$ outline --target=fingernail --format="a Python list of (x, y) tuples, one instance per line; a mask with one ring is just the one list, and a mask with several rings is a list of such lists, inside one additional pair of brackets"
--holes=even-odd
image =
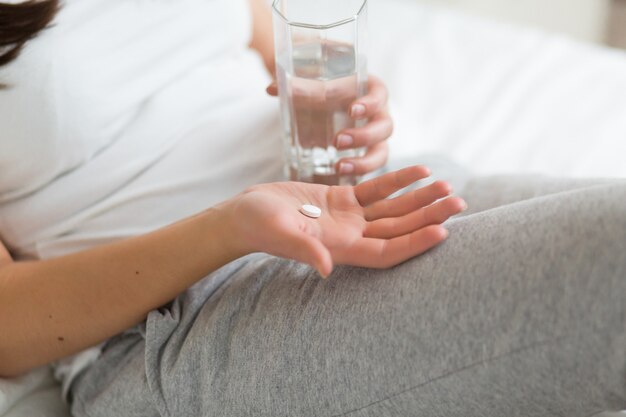
[(341, 162), (343, 163), (340, 163), (339, 168), (340, 174), (349, 174), (354, 172), (355, 170), (354, 164), (345, 162)]
[(366, 109), (365, 105), (361, 104), (354, 104), (351, 111), (352, 113), (352, 117), (360, 117), (364, 115), (366, 111)]
[(468, 209), (468, 205), (464, 200), (462, 204), (461, 212), (464, 212)]
[(344, 134), (340, 134), (337, 139), (337, 146), (339, 149), (344, 148), (350, 147), (353, 143), (354, 142), (352, 136)]

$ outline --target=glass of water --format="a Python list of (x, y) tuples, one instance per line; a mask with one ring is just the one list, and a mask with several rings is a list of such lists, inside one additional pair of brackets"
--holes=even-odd
[(365, 150), (338, 151), (334, 145), (338, 132), (344, 129), (363, 126), (365, 121), (354, 121), (350, 115), (350, 104), (367, 93), (367, 0), (274, 0), (273, 6), (277, 77), (285, 142), (285, 174), (290, 180), (331, 185), (353, 185), (359, 179), (353, 175), (340, 176), (336, 170), (336, 165), (340, 158), (362, 156)]

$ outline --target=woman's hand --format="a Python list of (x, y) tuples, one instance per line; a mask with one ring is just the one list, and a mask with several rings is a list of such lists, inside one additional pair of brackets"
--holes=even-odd
[[(334, 138), (335, 147), (340, 150), (345, 150), (366, 147), (367, 151), (363, 157), (353, 158), (345, 158), (337, 162), (336, 170), (343, 175), (363, 175), (377, 170), (386, 164), (389, 151), (387, 140), (393, 132), (393, 122), (387, 110), (388, 93), (385, 85), (379, 78), (370, 75), (368, 83), (368, 94), (352, 103), (349, 110), (350, 116), (355, 120), (369, 120), (365, 126), (342, 130)], [(267, 89), (268, 94), (275, 96), (278, 94), (276, 83), (272, 83)]]
[[(421, 166), (414, 166), (376, 178), (356, 186), (329, 186), (291, 182), (268, 184), (255, 186), (226, 203), (229, 214), (231, 237), (242, 245), (240, 249), (242, 253), (262, 252), (307, 263), (317, 269), (322, 276), (326, 277), (332, 272), (333, 264), (340, 264), (374, 268), (389, 268), (424, 252), (445, 240), (448, 234), (441, 224), (466, 208), (465, 202), (459, 197), (448, 197), (452, 190), (449, 184), (439, 181), (391, 200), (385, 198), (414, 182), (430, 175), (429, 169)], [(312, 204), (322, 209), (322, 216), (317, 219), (309, 218), (298, 212), (303, 204)]]
[(393, 132), (393, 122), (388, 112), (387, 106), (388, 96), (387, 88), (379, 78), (370, 75), (368, 83), (368, 94), (357, 100), (351, 105), (350, 114), (354, 120), (361, 120), (368, 119), (366, 126), (340, 131), (335, 139), (335, 145), (338, 150), (344, 150), (364, 147), (368, 149), (364, 157), (343, 159), (338, 162), (337, 169), (340, 174), (350, 174), (363, 175), (375, 171), (384, 166), (387, 162), (389, 150), (387, 141)]

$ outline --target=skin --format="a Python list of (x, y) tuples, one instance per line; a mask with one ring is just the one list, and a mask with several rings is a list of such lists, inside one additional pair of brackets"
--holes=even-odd
[[(78, 352), (103, 341), (143, 321), (149, 312), (165, 304), (198, 281), (230, 262), (251, 253), (262, 252), (303, 262), (317, 269), (322, 277), (329, 277), (334, 265), (342, 264), (376, 268), (388, 268), (427, 251), (445, 240), (447, 232), (441, 224), (467, 207), (459, 197), (450, 197), (451, 187), (446, 182), (438, 182), (392, 200), (385, 199), (394, 192), (430, 175), (428, 168), (416, 166), (382, 176), (354, 187), (336, 187), (298, 183), (277, 183), (254, 186), (233, 198), (177, 223), (151, 233), (50, 260), (14, 262), (8, 250), (0, 244), (0, 377), (17, 376), (34, 368)], [(298, 212), (305, 202), (321, 207), (323, 214), (319, 219), (311, 219)], [(382, 105), (380, 90), (364, 100), (371, 115)]]
[[(315, 267), (323, 278), (331, 274), (334, 264), (350, 265), (380, 269), (389, 268), (426, 251), (446, 239), (447, 231), (440, 225), (450, 217), (466, 209), (465, 201), (457, 197), (444, 198), (452, 191), (448, 183), (440, 182), (392, 200), (385, 200), (388, 196), (420, 179), (428, 177), (430, 173), (426, 167), (416, 166), (385, 175), (353, 187), (343, 187), (305, 184), (292, 182), (268, 184), (252, 187), (240, 196), (233, 207), (233, 214), (238, 220), (235, 229), (246, 252), (262, 251), (281, 257), (295, 259)], [(322, 216), (316, 220), (303, 215), (298, 211), (303, 204), (312, 204), (322, 209)], [(269, 229), (272, 233), (258, 233), (257, 230)]]
[(266, 67), (271, 75), (275, 75), (275, 60), (272, 18), (272, 13), (270, 8), (265, 0), (249, 0), (250, 10), (252, 17), (252, 38), (250, 47), (258, 52), (261, 56)]

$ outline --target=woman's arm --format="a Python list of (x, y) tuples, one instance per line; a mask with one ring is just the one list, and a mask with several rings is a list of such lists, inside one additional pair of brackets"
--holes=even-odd
[(141, 322), (149, 311), (166, 303), (212, 271), (243, 255), (229, 238), (233, 235), (226, 228), (222, 209), (214, 208), (156, 232), (83, 252), (50, 260), (30, 262), (13, 262), (4, 247), (0, 245), (0, 348), (0, 376), (10, 377), (92, 346)]
[(249, 0), (253, 22), (253, 35), (250, 47), (258, 51), (271, 75), (274, 76), (275, 72), (274, 43), (272, 21), (272, 17), (270, 8), (265, 0)]
[[(314, 266), (325, 278), (331, 273), (334, 263), (375, 268), (388, 268), (424, 252), (444, 240), (448, 234), (440, 224), (466, 207), (460, 198), (446, 198), (452, 191), (447, 183), (438, 182), (388, 201), (388, 196), (429, 175), (428, 168), (416, 166), (388, 174), (352, 187), (333, 187), (292, 182), (258, 185), (212, 209), (153, 233), (51, 260), (28, 262), (12, 262), (3, 248), (0, 254), (0, 376), (15, 376), (28, 370), (95, 345), (141, 322), (150, 311), (161, 306), (210, 273), (229, 262), (250, 253), (259, 252), (296, 260)], [(322, 210), (321, 217), (313, 219), (300, 214), (301, 204), (314, 204)]]

